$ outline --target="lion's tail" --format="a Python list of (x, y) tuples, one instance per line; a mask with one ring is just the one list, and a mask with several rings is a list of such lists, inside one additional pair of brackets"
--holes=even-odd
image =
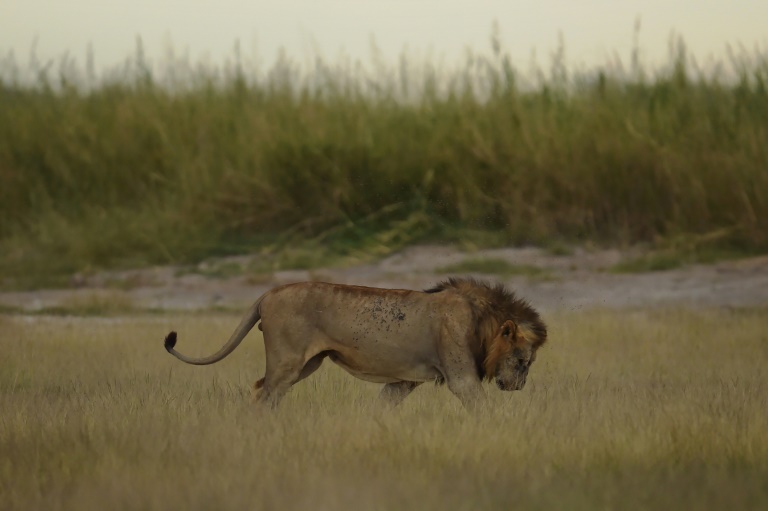
[(207, 365), (215, 363), (223, 359), (234, 351), (248, 333), (261, 318), (260, 309), (260, 304), (266, 295), (262, 295), (250, 308), (228, 340), (219, 351), (209, 356), (200, 358), (193, 358), (182, 354), (175, 350), (175, 346), (177, 341), (177, 332), (171, 331), (166, 337), (164, 343), (165, 349), (172, 355), (186, 363), (196, 365)]

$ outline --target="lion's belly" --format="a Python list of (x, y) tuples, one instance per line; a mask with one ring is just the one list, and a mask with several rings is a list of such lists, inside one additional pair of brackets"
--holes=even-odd
[[(330, 359), (354, 376), (363, 380), (379, 383), (388, 383), (400, 381), (430, 381), (441, 377), (435, 339), (440, 334), (434, 330), (438, 322), (430, 318), (436, 313), (421, 294), (412, 294), (377, 297), (368, 297), (352, 300), (348, 294), (340, 293), (331, 295), (322, 295), (325, 302), (322, 309), (317, 309), (313, 318), (314, 324), (321, 334), (317, 336), (317, 343), (309, 352), (314, 353), (327, 352)], [(342, 310), (349, 321), (338, 321)], [(328, 310), (336, 311), (336, 314), (325, 314)]]
[(389, 357), (385, 358), (357, 353), (347, 354), (335, 351), (329, 354), (329, 359), (357, 378), (374, 383), (391, 383), (401, 381), (410, 381), (421, 382), (430, 381), (443, 377), (434, 364), (409, 360), (399, 360)]

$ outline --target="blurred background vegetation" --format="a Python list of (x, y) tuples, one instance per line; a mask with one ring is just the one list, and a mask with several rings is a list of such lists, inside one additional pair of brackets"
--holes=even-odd
[(493, 38), (491, 52), (468, 53), (464, 63), (453, 68), (404, 55), (396, 65), (382, 62), (374, 53), (371, 63), (315, 61), (303, 66), (284, 55), (267, 71), (243, 63), (236, 48), (231, 61), (221, 66), (194, 64), (180, 57), (155, 66), (145, 60), (140, 44), (124, 66), (96, 79), (90, 62), (82, 69), (66, 56), (56, 63), (19, 65), (11, 54), (0, 63), (0, 279), (26, 287), (76, 272), (160, 263), (187, 263), (214, 255), (259, 251), (275, 255), (275, 267), (306, 267), (378, 256), (420, 240), (460, 242), (472, 245), (648, 244), (680, 247), (692, 253), (742, 253), (768, 250), (768, 57), (758, 53), (735, 50), (703, 71), (689, 55), (682, 40), (672, 40), (668, 64), (649, 71), (633, 50), (629, 65), (616, 60), (597, 70), (568, 70), (562, 47), (546, 64), (521, 71)]

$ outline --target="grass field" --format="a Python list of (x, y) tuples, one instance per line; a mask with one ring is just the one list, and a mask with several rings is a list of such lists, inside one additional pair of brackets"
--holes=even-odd
[(113, 317), (50, 317), (0, 316), (0, 506), (4, 509), (329, 509), (570, 509), (766, 509), (768, 503), (768, 314), (763, 310), (654, 311), (557, 313), (547, 315), (551, 340), (539, 357), (523, 392), (505, 393), (488, 386), (493, 408), (471, 417), (445, 387), (422, 386), (391, 414), (377, 407), (378, 386), (358, 381), (331, 364), (295, 387), (274, 414), (258, 415), (249, 405), (249, 387), (264, 370), (263, 349), (257, 331), (227, 360), (205, 368), (186, 366), (169, 356), (160, 346), (167, 330), (177, 329), (186, 353), (209, 353), (226, 339), (239, 318), (226, 314)]
[(655, 70), (644, 68), (637, 48), (626, 64), (614, 61), (590, 70), (567, 70), (561, 49), (549, 61), (522, 71), (526, 63), (512, 62), (497, 39), (492, 39), (492, 51), (471, 52), (464, 63), (450, 69), (404, 56), (396, 64), (317, 61), (309, 70), (286, 57), (259, 73), (235, 55), (229, 65), (208, 67), (183, 61), (149, 63), (140, 48), (122, 67), (99, 81), (67, 59), (49, 66), (25, 68), (10, 58), (0, 59), (0, 286), (29, 288), (66, 282), (66, 275), (109, 267), (197, 261), (209, 256), (257, 250), (276, 255), (268, 269), (325, 265), (330, 261), (372, 258), (426, 238), (484, 245), (600, 243), (614, 245), (646, 243), (697, 259), (701, 251), (753, 252), (768, 250), (768, 58), (763, 54), (736, 50), (702, 71), (678, 40), (671, 43), (669, 62)]

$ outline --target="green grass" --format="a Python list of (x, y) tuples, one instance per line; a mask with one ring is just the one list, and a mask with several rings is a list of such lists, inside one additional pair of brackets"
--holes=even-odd
[(616, 273), (628, 273), (670, 270), (693, 264), (710, 264), (725, 260), (737, 259), (756, 255), (756, 250), (740, 247), (731, 247), (718, 244), (719, 240), (727, 234), (722, 232), (701, 236), (686, 236), (673, 238), (646, 252), (639, 256), (620, 262), (609, 270)]
[(195, 274), (217, 279), (226, 279), (246, 274), (248, 272), (247, 265), (234, 262), (230, 262), (226, 261), (219, 261), (205, 262), (199, 265), (181, 268), (176, 271), (176, 276), (181, 276), (191, 274)]
[(548, 253), (555, 256), (572, 256), (575, 252), (575, 248), (572, 244), (568, 244), (558, 240), (554, 240), (546, 243), (545, 247)]
[(479, 259), (466, 259), (458, 263), (441, 267), (435, 270), (437, 273), (452, 274), (471, 274), (475, 273), (484, 274), (489, 274), (501, 276), (526, 276), (539, 279), (546, 279), (553, 278), (549, 270), (532, 265), (525, 265), (513, 264), (503, 259), (489, 258), (481, 258)]
[(664, 271), (679, 268), (685, 265), (687, 261), (686, 257), (678, 252), (670, 251), (655, 251), (644, 255), (621, 262), (613, 266), (610, 271), (616, 273), (634, 273), (658, 271)]
[[(551, 72), (520, 73), (501, 49), (469, 58), (462, 69), (439, 71), (434, 63), (404, 60), (401, 67), (381, 64), (375, 74), (351, 65), (324, 63), (303, 74), (288, 58), (261, 74), (239, 65), (190, 69), (189, 63), (170, 61), (153, 76), (139, 51), (121, 72), (83, 88), (85, 72), (64, 61), (58, 76), (48, 69), (22, 69), (8, 57), (0, 63), (0, 285), (22, 287), (67, 283), (61, 275), (110, 267), (128, 267), (159, 263), (194, 263), (211, 256), (257, 251), (275, 257), (269, 271), (293, 267), (307, 268), (367, 260), (422, 240), (545, 245), (551, 242), (619, 244), (656, 243), (676, 237), (725, 232), (715, 246), (765, 252), (768, 247), (768, 59), (762, 54), (740, 54), (720, 63), (720, 73), (700, 73), (680, 45), (674, 47), (668, 64), (652, 71), (635, 62), (630, 72), (614, 65), (573, 73), (555, 58)], [(33, 83), (21, 81), (22, 74), (38, 77)]]
[(0, 313), (11, 314), (47, 316), (112, 316), (141, 313), (157, 313), (162, 311), (136, 307), (129, 295), (122, 292), (114, 291), (101, 291), (82, 294), (72, 297), (56, 306), (45, 306), (31, 310), (10, 306), (0, 306)]
[(521, 509), (764, 509), (768, 504), (768, 350), (766, 309), (710, 310), (694, 312), (685, 310), (566, 313), (548, 314), (551, 341), (542, 349), (524, 391), (510, 393), (486, 386), (493, 407), (476, 417), (467, 414), (446, 388), (424, 384), (393, 413), (382, 412), (375, 401), (380, 386), (356, 380), (331, 363), (292, 389), (275, 414), (257, 414), (250, 404), (249, 388), (265, 369), (262, 341), (257, 330), (228, 359), (207, 368), (184, 365), (164, 352), (161, 341), (168, 330), (177, 329), (187, 353), (210, 353), (226, 339), (240, 318), (223, 314), (110, 318), (35, 318), (0, 316), (0, 489), (4, 509), (358, 509), (362, 510), (505, 509), (512, 505)]

